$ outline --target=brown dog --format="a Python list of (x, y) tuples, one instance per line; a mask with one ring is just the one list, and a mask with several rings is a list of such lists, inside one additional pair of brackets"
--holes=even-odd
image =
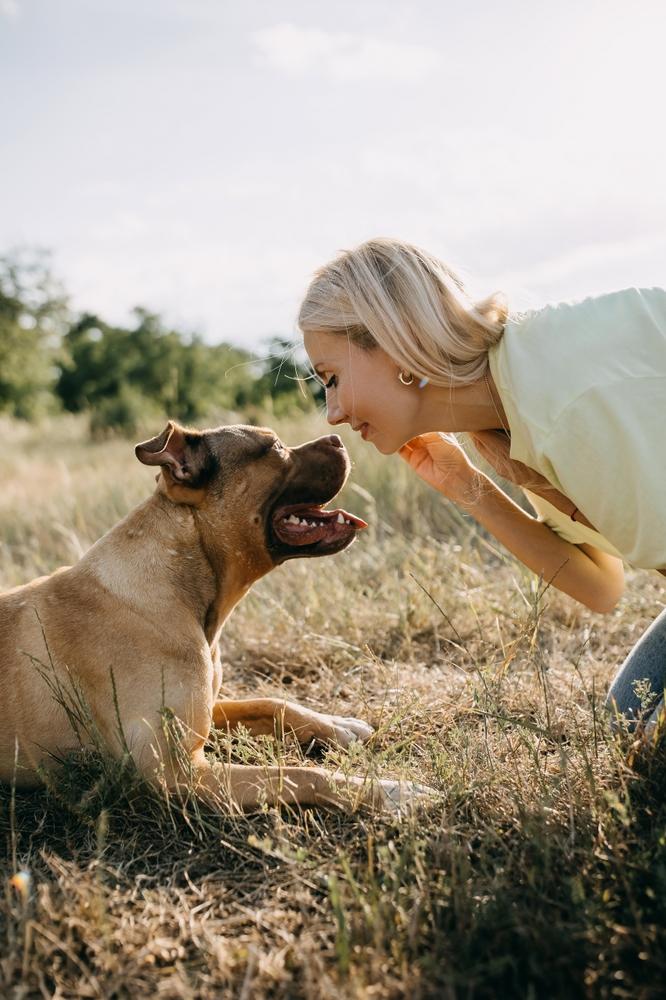
[(203, 431), (186, 430), (170, 422), (160, 435), (135, 447), (140, 462), (161, 467), (156, 492), (93, 545), (80, 562), (0, 596), (0, 780), (26, 786), (40, 784), (39, 769), (52, 769), (67, 751), (91, 742), (79, 714), (85, 704), (95, 730), (115, 756), (129, 751), (141, 774), (173, 791), (193, 785), (204, 801), (252, 810), (264, 802), (317, 803), (345, 806), (358, 801), (395, 805), (421, 791), (405, 782), (365, 782), (313, 767), (256, 767), (212, 762), (203, 751), (211, 727), (245, 725), (253, 734), (273, 734), (277, 724), (308, 744), (312, 739), (345, 745), (355, 738), (368, 739), (373, 729), (361, 720), (322, 714), (279, 699), (218, 701), (222, 675), (217, 641), (226, 618), (256, 580), (289, 558), (332, 554), (348, 546), (365, 522), (343, 511), (322, 509), (341, 490), (349, 471), (349, 459), (338, 435), (325, 436), (295, 448), (286, 448), (271, 430), (238, 425)]

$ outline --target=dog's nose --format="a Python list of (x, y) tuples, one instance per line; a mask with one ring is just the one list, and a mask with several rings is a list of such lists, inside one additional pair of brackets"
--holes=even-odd
[(344, 447), (342, 440), (339, 435), (335, 434), (328, 435), (328, 439), (334, 447), (340, 448)]

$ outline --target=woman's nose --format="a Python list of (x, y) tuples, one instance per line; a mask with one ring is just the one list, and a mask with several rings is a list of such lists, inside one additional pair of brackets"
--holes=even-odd
[(346, 418), (343, 412), (338, 406), (327, 403), (327, 421), (332, 425), (340, 424), (345, 422)]

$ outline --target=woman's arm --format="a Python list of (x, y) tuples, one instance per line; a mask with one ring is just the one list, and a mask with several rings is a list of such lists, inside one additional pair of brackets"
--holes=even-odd
[(615, 606), (624, 588), (624, 574), (621, 560), (588, 545), (575, 545), (564, 540), (545, 524), (527, 514), (470, 462), (455, 440), (447, 436), (433, 432), (419, 436), (400, 449), (400, 454), (416, 473), (472, 516), (522, 562), (545, 580), (594, 611), (608, 612)]
[(544, 499), (558, 510), (577, 522), (593, 530), (597, 530), (571, 500), (553, 486), (547, 479), (517, 460), (510, 458), (510, 439), (504, 432), (489, 430), (472, 433), (470, 436), (476, 449), (501, 477), (528, 490), (534, 494)]
[(614, 608), (624, 589), (624, 572), (621, 560), (587, 544), (575, 545), (563, 539), (544, 523), (537, 520), (522, 510), (487, 477), (476, 469), (476, 476), (468, 488), (466, 499), (460, 498), (457, 502), (460, 507), (472, 516), (523, 563), (552, 585), (597, 612), (609, 612)]

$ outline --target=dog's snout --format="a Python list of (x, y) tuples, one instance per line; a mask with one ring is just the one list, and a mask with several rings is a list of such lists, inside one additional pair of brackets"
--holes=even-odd
[(337, 448), (343, 448), (344, 446), (342, 440), (339, 435), (335, 434), (328, 435), (328, 439), (333, 446)]

